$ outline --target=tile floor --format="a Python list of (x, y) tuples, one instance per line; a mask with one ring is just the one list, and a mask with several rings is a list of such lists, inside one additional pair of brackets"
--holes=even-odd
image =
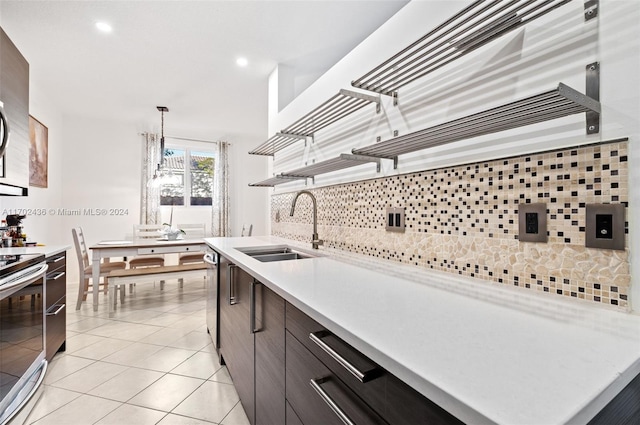
[(179, 289), (176, 281), (168, 281), (163, 292), (154, 284), (139, 285), (134, 295), (128, 295), (124, 305), (118, 304), (118, 309), (113, 318), (109, 318), (103, 297), (98, 312), (93, 313), (90, 295), (79, 311), (74, 311), (77, 285), (68, 283), (67, 337), (67, 351), (56, 355), (50, 364), (44, 382), (44, 392), (26, 422), (35, 425), (128, 424), (207, 424), (244, 425), (249, 423), (240, 403), (238, 396), (225, 367), (219, 364), (205, 324), (205, 291), (203, 279), (185, 281), (184, 289)]

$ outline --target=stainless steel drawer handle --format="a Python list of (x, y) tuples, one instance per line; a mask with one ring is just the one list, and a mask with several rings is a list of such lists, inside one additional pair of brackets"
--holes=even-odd
[(314, 389), (323, 400), (339, 418), (345, 425), (355, 425), (353, 421), (347, 416), (326, 392), (322, 389), (321, 384), (329, 380), (327, 378), (322, 378), (318, 379), (311, 379), (310, 382), (311, 387)]
[(234, 286), (233, 281), (233, 269), (237, 268), (237, 266), (233, 264), (227, 264), (227, 281), (228, 297), (228, 301), (229, 305), (234, 305), (238, 302), (235, 296)]
[(62, 304), (58, 305), (55, 305), (51, 307), (59, 307), (53, 312), (47, 311), (46, 314), (46, 316), (55, 316), (59, 314), (66, 306), (66, 304)]
[(259, 331), (255, 326), (256, 322), (256, 293), (255, 295), (256, 289), (256, 285), (260, 285), (260, 282), (254, 279), (251, 283), (250, 288), (250, 332), (255, 333)]
[(59, 257), (52, 261), (48, 262), (48, 263), (52, 264), (56, 263), (65, 259), (65, 256), (60, 256), (62, 257)]
[(50, 276), (47, 276), (47, 280), (52, 281), (53, 281), (57, 280), (65, 275), (65, 272), (59, 272), (55, 274)]
[(380, 374), (378, 369), (365, 372), (362, 371), (348, 361), (331, 347), (320, 339), (327, 334), (327, 332), (319, 331), (321, 332), (313, 332), (309, 334), (309, 338), (320, 348), (324, 351), (356, 378), (363, 383), (367, 382), (379, 376)]

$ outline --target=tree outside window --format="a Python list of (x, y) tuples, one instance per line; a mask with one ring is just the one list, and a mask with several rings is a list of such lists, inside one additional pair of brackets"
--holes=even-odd
[(161, 205), (212, 206), (212, 190), (215, 158), (213, 152), (193, 151), (189, 149), (167, 147), (164, 153), (164, 161), (165, 177), (161, 186)]

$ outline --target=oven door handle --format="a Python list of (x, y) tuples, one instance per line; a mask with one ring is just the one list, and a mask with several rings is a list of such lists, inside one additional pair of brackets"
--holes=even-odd
[(0, 121), (1, 121), (0, 125), (4, 127), (4, 129), (2, 133), (2, 137), (0, 143), (0, 156), (1, 158), (4, 154), (8, 145), (10, 136), (10, 124), (5, 112), (2, 106), (0, 104)]
[(39, 279), (43, 277), (46, 273), (48, 266), (45, 262), (40, 267), (36, 266), (36, 270), (31, 273), (25, 275), (15, 281), (5, 285), (0, 286), (0, 299), (29, 285)]

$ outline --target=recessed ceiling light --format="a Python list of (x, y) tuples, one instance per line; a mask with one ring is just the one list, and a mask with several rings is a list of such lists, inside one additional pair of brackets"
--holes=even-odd
[(112, 31), (112, 26), (105, 22), (98, 22), (94, 25), (96, 25), (96, 28), (103, 32), (108, 33)]
[(241, 57), (236, 60), (236, 64), (241, 67), (245, 67), (248, 65), (248, 61), (247, 58)]

